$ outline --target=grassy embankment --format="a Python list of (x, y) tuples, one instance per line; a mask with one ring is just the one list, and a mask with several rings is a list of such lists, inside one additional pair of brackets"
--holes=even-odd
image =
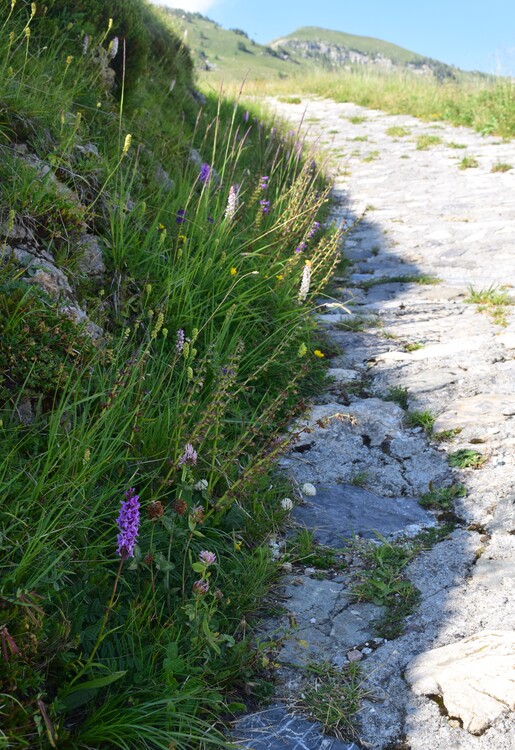
[[(266, 540), (284, 516), (280, 501), (289, 490), (274, 472), (274, 462), (285, 446), (284, 425), (321, 376), (309, 310), (338, 257), (339, 236), (316, 228), (327, 190), (315, 164), (299, 143), (227, 100), (209, 100), (201, 109), (191, 94), (191, 65), (186, 48), (141, 0), (117, 0), (106, 11), (101, 0), (52, 0), (45, 10), (22, 0), (8, 6), (0, 23), (0, 477), (2, 492), (0, 507), (0, 748), (174, 748), (220, 746), (219, 724), (245, 693), (254, 699), (260, 682), (249, 678), (261, 657), (250, 648), (248, 617), (258, 607), (274, 571)], [(69, 317), (78, 304), (97, 328), (95, 340)], [(104, 264), (92, 263), (83, 242), (85, 233), (100, 240)]]

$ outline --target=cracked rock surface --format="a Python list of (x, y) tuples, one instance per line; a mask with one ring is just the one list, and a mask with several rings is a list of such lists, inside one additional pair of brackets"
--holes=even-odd
[[(425, 123), (403, 115), (392, 116), (351, 104), (311, 98), (302, 106), (273, 101), (274, 110), (332, 154), (335, 180), (333, 219), (352, 228), (344, 252), (354, 262), (347, 276), (336, 276), (316, 318), (338, 355), (330, 360), (328, 392), (315, 402), (302, 425), (311, 429), (283, 460), (283, 468), (298, 485), (313, 483), (317, 495), (305, 496), (291, 514), (296, 523), (312, 530), (317, 541), (340, 550), (352, 536), (373, 538), (376, 532), (389, 539), (404, 539), (439, 522), (441, 514), (421, 509), (418, 500), (429, 488), (461, 483), (467, 495), (455, 498), (454, 529), (442, 541), (416, 557), (406, 572), (421, 594), (416, 610), (406, 618), (404, 633), (393, 640), (373, 639), (382, 608), (352, 599), (348, 571), (329, 577), (312, 569), (296, 570), (284, 578), (280, 594), (285, 613), (268, 626), (277, 643), (278, 703), (273, 709), (245, 717), (236, 733), (243, 746), (257, 750), (335, 748), (381, 750), (515, 750), (514, 683), (515, 635), (515, 330), (515, 210), (513, 198), (515, 171), (490, 172), (496, 162), (515, 163), (515, 145), (449, 125)], [(319, 725), (307, 721), (300, 745), (295, 725), (302, 668), (310, 659), (339, 666), (359, 658), (370, 698), (364, 701), (359, 715), (358, 736), (346, 742), (324, 735)], [(501, 311), (468, 302), (471, 287), (476, 291), (504, 286), (508, 299)], [(404, 396), (408, 412), (431, 414), (432, 435), (410, 422), (392, 395)], [(429, 150), (416, 149), (419, 135), (437, 135), (441, 141)], [(457, 166), (464, 154), (478, 160), (478, 168), (461, 170)], [(401, 125), (409, 135), (393, 139), (386, 130)], [(501, 312), (502, 326), (488, 312)], [(462, 457), (476, 456), (469, 466)]]

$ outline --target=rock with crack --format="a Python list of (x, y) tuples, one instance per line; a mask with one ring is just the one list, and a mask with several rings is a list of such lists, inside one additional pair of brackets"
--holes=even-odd
[(492, 630), (477, 633), (453, 644), (434, 649), (418, 656), (411, 662), (405, 676), (417, 695), (440, 695), (450, 717), (461, 719), (464, 728), (471, 734), (481, 734), (501, 715), (515, 709), (515, 632)]

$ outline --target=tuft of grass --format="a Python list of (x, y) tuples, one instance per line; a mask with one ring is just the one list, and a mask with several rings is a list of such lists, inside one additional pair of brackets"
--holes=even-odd
[(302, 103), (302, 101), (300, 97), (296, 96), (279, 96), (277, 101), (284, 103), (297, 105)]
[(411, 427), (422, 427), (427, 434), (431, 434), (436, 419), (428, 410), (421, 412), (415, 411), (406, 413), (406, 423)]
[(358, 601), (367, 601), (386, 608), (386, 612), (377, 627), (378, 636), (390, 639), (397, 637), (403, 632), (403, 623), (406, 616), (412, 612), (419, 600), (419, 593), (412, 583), (404, 575), (405, 568), (413, 558), (416, 552), (412, 546), (399, 543), (392, 543), (384, 542), (380, 544), (368, 544), (362, 552), (363, 569), (359, 570), (356, 575), (358, 582), (351, 590)]
[(357, 136), (351, 139), (350, 140), (354, 142), (367, 142), (369, 139), (370, 138), (366, 135), (362, 135), (364, 136)]
[(498, 162), (493, 165), (492, 166), (490, 171), (493, 173), (500, 172), (505, 172), (509, 171), (514, 168), (511, 164), (504, 162)]
[(361, 124), (367, 121), (368, 118), (363, 116), (353, 116), (346, 118), (350, 123), (355, 124)]
[(355, 474), (351, 477), (350, 482), (353, 486), (362, 487), (366, 486), (369, 475), (367, 471), (360, 471)]
[(476, 168), (479, 166), (479, 162), (473, 157), (463, 157), (463, 159), (459, 162), (458, 167), (461, 170), (472, 168)]
[(425, 285), (433, 285), (442, 282), (439, 278), (430, 275), (422, 274), (402, 274), (404, 275), (384, 276), (371, 279), (360, 283), (359, 285), (364, 289), (369, 289), (375, 286), (390, 283), (411, 283)]
[(416, 140), (416, 150), (427, 150), (438, 145), (442, 143), (441, 137), (433, 135), (426, 134), (419, 136)]
[(477, 469), (484, 465), (487, 460), (487, 456), (471, 449), (461, 449), (459, 450), (448, 454), (448, 462), (451, 467), (463, 469), (470, 468)]
[(405, 137), (411, 135), (411, 132), (409, 128), (402, 126), (391, 126), (386, 130), (386, 134), (393, 138), (400, 138)]
[(356, 737), (355, 717), (361, 706), (362, 701), (368, 694), (364, 686), (364, 679), (360, 667), (357, 663), (350, 663), (340, 668), (334, 666), (327, 662), (309, 664), (306, 668), (307, 678), (303, 685), (301, 707), (307, 712), (310, 717), (321, 724), (325, 733), (332, 735), (341, 740), (349, 740)]
[(335, 327), (340, 330), (352, 332), (358, 332), (366, 330), (368, 328), (377, 327), (380, 323), (380, 317), (373, 315), (353, 315), (345, 318), (341, 322), (336, 323)]
[(369, 152), (365, 157), (361, 158), (363, 162), (368, 163), (373, 161), (377, 159), (380, 155), (380, 151), (376, 150)]
[(431, 483), (429, 491), (421, 496), (419, 502), (421, 506), (430, 509), (444, 511), (452, 511), (454, 507), (454, 499), (467, 496), (465, 485), (459, 484), (455, 484), (448, 486), (434, 488)]
[(454, 437), (458, 435), (462, 432), (462, 428), (452, 428), (454, 429), (443, 430), (433, 434), (433, 439), (438, 442), (446, 442), (451, 441)]
[(469, 295), (464, 301), (469, 304), (476, 304), (479, 312), (488, 314), (496, 325), (507, 326), (506, 311), (506, 307), (513, 305), (513, 300), (504, 289), (492, 285), (488, 289), (476, 290), (471, 286), (469, 289)]
[(407, 388), (400, 386), (396, 386), (388, 389), (386, 396), (384, 397), (386, 401), (391, 401), (398, 404), (402, 408), (407, 411), (408, 405), (409, 396)]
[(424, 346), (424, 344), (420, 342), (411, 342), (404, 345), (404, 351), (409, 353), (410, 352), (416, 351), (422, 349)]
[(446, 144), (449, 148), (456, 149), (463, 149), (468, 148), (466, 144), (459, 143), (457, 142), (451, 141)]

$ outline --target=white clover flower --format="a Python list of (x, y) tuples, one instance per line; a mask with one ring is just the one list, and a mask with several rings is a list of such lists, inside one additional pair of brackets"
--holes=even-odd
[(285, 498), (281, 500), (281, 506), (284, 511), (289, 512), (292, 510), (294, 505), (292, 500), (289, 498)]
[(201, 479), (193, 485), (194, 489), (201, 492), (207, 490), (208, 488), (208, 481), (205, 479)]
[(316, 493), (316, 489), (314, 485), (310, 483), (304, 483), (301, 488), (301, 491), (304, 495), (309, 496), (314, 496), (318, 493)]

